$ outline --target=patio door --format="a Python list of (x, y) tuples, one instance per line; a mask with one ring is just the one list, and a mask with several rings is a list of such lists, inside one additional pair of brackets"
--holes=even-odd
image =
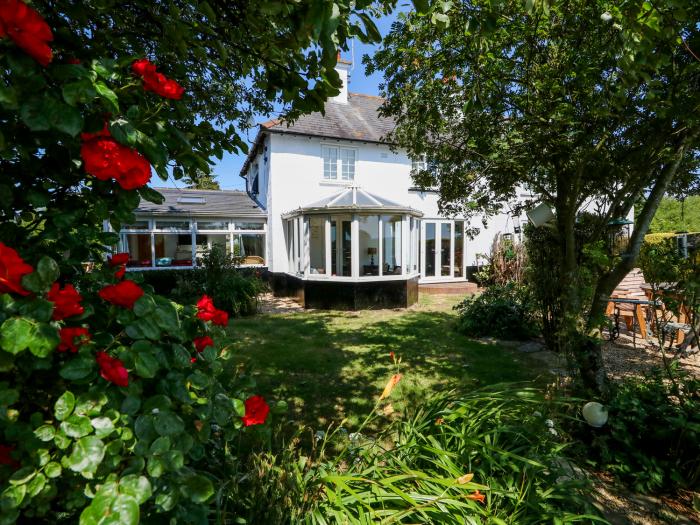
[(441, 220), (423, 220), (422, 225), (421, 259), (421, 275), (426, 280), (449, 280), (462, 277), (463, 225), (463, 221)]

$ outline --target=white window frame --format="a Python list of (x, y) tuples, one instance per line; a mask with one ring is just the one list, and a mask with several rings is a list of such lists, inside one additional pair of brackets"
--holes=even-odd
[[(354, 147), (342, 146), (335, 144), (321, 144), (322, 176), (323, 182), (332, 182), (346, 184), (354, 181), (357, 174), (357, 167), (359, 159), (359, 148)], [(334, 177), (330, 176), (330, 170), (328, 177), (326, 170), (326, 151), (335, 150), (335, 165)], [(353, 158), (351, 174), (346, 177), (343, 170), (343, 154), (347, 154), (352, 153)]]

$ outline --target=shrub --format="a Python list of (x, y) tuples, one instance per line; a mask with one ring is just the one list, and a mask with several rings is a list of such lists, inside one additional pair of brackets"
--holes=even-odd
[(700, 486), (700, 381), (688, 378), (676, 378), (680, 399), (675, 393), (676, 387), (672, 381), (662, 379), (660, 372), (651, 377), (628, 380), (616, 387), (608, 405), (609, 419), (606, 426), (594, 433), (587, 427), (580, 430), (580, 439), (590, 443), (596, 459), (600, 466), (611, 471), (633, 487), (636, 491), (651, 492), (661, 491), (668, 492), (679, 487), (697, 490)]
[(555, 404), (546, 401), (541, 394), (531, 389), (514, 386), (503, 386), (475, 391), (468, 395), (443, 394), (422, 404), (408, 418), (395, 420), (384, 435), (372, 438), (350, 434), (350, 445), (329, 465), (324, 465), (319, 476), (325, 497), (307, 519), (308, 523), (431, 523), (452, 524), (475, 523), (514, 523), (523, 524), (589, 522), (598, 520), (594, 514), (585, 497), (587, 483), (576, 474), (577, 469), (565, 456), (567, 447), (562, 443)]
[(163, 295), (170, 296), (178, 283), (178, 279), (181, 277), (186, 279), (188, 273), (192, 270), (186, 269), (172, 270), (145, 271), (139, 272), (142, 277), (143, 282), (153, 287), (155, 293)]
[(538, 334), (538, 324), (533, 311), (533, 305), (530, 294), (525, 287), (512, 283), (503, 285), (493, 285), (489, 287), (480, 295), (468, 297), (454, 308), (459, 312), (458, 330), (468, 336), (475, 337), (490, 336), (505, 339), (526, 340)]
[[(147, 186), (154, 170), (167, 180), (169, 165), (182, 173), (207, 164), (210, 153), (194, 115), (179, 98), (182, 88), (172, 79), (155, 73), (157, 66), (131, 56), (117, 56), (110, 46), (110, 59), (87, 56), (94, 47), (81, 45), (80, 30), (100, 22), (69, 16), (75, 11), (51, 12), (57, 24), (55, 57), (49, 45), (52, 30), (38, 13), (19, 1), (3, 3), (2, 16), (27, 27), (3, 34), (0, 58), (2, 81), (0, 108), (3, 137), (0, 192), (0, 509), (0, 524), (61, 522), (85, 525), (113, 523), (134, 525), (141, 519), (153, 523), (207, 523), (220, 473), (216, 468), (235, 448), (250, 410), (247, 397), (254, 385), (224, 372), (216, 344), (227, 318), (210, 301), (182, 306), (156, 294), (139, 274), (125, 274), (128, 254), (117, 254), (103, 262), (105, 252), (119, 241), (115, 233), (102, 231), (106, 221), (116, 230), (134, 219), (133, 211), (141, 199), (162, 203), (162, 196)], [(85, 275), (83, 261), (100, 261)], [(257, 424), (267, 417), (258, 401)], [(106, 23), (100, 31), (84, 31), (91, 36), (108, 31)]]
[(256, 274), (238, 267), (236, 257), (228, 254), (223, 246), (214, 245), (210, 251), (206, 252), (202, 258), (202, 267), (177, 275), (177, 283), (172, 295), (177, 299), (184, 302), (189, 302), (200, 296), (203, 291), (212, 297), (217, 306), (234, 315), (247, 315), (254, 314), (257, 310), (257, 301), (259, 294), (265, 290), (265, 284)]

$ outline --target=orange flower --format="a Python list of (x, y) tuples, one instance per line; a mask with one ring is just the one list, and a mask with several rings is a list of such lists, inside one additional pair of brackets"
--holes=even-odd
[(479, 490), (478, 490), (473, 493), (473, 494), (466, 496), (467, 499), (473, 500), (481, 503), (485, 503), (485, 495), (481, 494)]
[(387, 383), (380, 397), (380, 400), (386, 398), (390, 395), (394, 388), (399, 382), (402, 376), (401, 374), (394, 374)]
[(474, 475), (473, 473), (468, 473), (456, 479), (458, 484), (464, 484), (468, 483), (473, 479)]
[(437, 418), (435, 422), (436, 425), (443, 425), (445, 421), (444, 422), (444, 418), (440, 418), (442, 417), (438, 418)]

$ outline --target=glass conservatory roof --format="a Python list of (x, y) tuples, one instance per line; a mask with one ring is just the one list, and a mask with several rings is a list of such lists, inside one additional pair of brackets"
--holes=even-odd
[(344, 189), (338, 193), (299, 208), (283, 215), (284, 219), (301, 214), (316, 213), (339, 212), (375, 212), (382, 213), (386, 212), (410, 214), (416, 216), (423, 216), (422, 212), (375, 195), (364, 190), (357, 186), (353, 185)]

